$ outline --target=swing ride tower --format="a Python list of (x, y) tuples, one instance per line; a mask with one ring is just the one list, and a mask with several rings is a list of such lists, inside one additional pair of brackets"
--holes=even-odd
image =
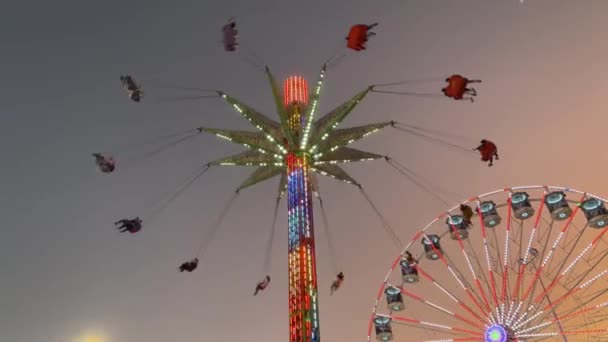
[(313, 196), (310, 168), (311, 157), (309, 152), (300, 149), (300, 144), (297, 140), (304, 131), (306, 126), (306, 117), (302, 115), (306, 111), (308, 104), (308, 91), (306, 82), (302, 77), (292, 76), (285, 80), (283, 91), (284, 97), (284, 105), (288, 116), (289, 136), (285, 141), (288, 151), (286, 158), (288, 222), (288, 254), (290, 342), (308, 341), (313, 342), (319, 342), (319, 330), (318, 301), (313, 210), (312, 196)]
[(211, 161), (208, 166), (250, 166), (257, 167), (245, 181), (236, 189), (237, 193), (258, 183), (280, 176), (277, 200), (277, 205), (283, 196), (287, 193), (288, 220), (289, 342), (320, 342), (319, 316), (313, 211), (313, 196), (320, 198), (316, 175), (322, 175), (362, 188), (339, 164), (380, 159), (384, 156), (351, 148), (347, 146), (394, 123), (383, 122), (342, 129), (336, 129), (373, 87), (369, 86), (318, 119), (314, 121), (320, 93), (324, 82), (326, 69), (324, 64), (312, 91), (309, 95), (306, 81), (300, 76), (288, 77), (282, 90), (267, 67), (265, 72), (270, 84), (276, 108), (280, 121), (276, 121), (261, 113), (239, 100), (221, 91), (218, 94), (249, 122), (258, 131), (243, 131), (198, 127), (199, 132), (207, 132), (247, 148), (245, 152)]

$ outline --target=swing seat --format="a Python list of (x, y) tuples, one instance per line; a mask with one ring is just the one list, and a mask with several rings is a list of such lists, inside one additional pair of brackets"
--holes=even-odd
[(225, 51), (231, 52), (236, 50), (237, 45), (238, 47), (237, 39), (238, 35), (238, 31), (236, 28), (236, 22), (231, 22), (227, 24), (222, 27), (223, 35), (222, 33), (223, 40), (223, 44)]
[(445, 89), (445, 96), (453, 98), (457, 100), (462, 99), (465, 92), (468, 81), (467, 79), (460, 75), (452, 75), (446, 80), (448, 83), (447, 87), (443, 89)]
[(360, 24), (358, 25), (353, 25), (350, 29), (347, 39), (347, 48), (357, 51), (365, 50), (365, 44), (367, 41), (368, 30), (367, 25)]

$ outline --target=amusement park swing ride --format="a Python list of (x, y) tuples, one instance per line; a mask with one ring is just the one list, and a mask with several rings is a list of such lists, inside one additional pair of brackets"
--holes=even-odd
[[(384, 90), (380, 87), (408, 83), (404, 82), (369, 86), (316, 120), (319, 101), (327, 71), (332, 64), (328, 61), (323, 66), (310, 92), (306, 81), (300, 75), (286, 78), (282, 90), (268, 67), (263, 70), (269, 82), (279, 121), (271, 119), (224, 91), (211, 91), (199, 98), (221, 98), (253, 126), (256, 131), (244, 131), (199, 127), (171, 137), (178, 139), (155, 151), (152, 155), (201, 133), (208, 133), (248, 148), (245, 152), (208, 162), (153, 213), (159, 212), (212, 166), (253, 166), (256, 170), (236, 188), (235, 197), (242, 190), (278, 176), (279, 182), (273, 226), (273, 233), (280, 199), (287, 198), (288, 226), (289, 337), (290, 342), (320, 342), (319, 308), (316, 269), (313, 199), (318, 197), (323, 217), (325, 216), (316, 175), (327, 176), (357, 187), (382, 221), (382, 226), (402, 252), (397, 256), (381, 286), (369, 323), (368, 340), (473, 341), (499, 342), (513, 340), (523, 341), (556, 338), (567, 340), (567, 336), (595, 339), (608, 335), (607, 317), (602, 310), (608, 303), (602, 283), (608, 271), (595, 269), (608, 253), (608, 244), (602, 239), (608, 220), (604, 199), (568, 188), (542, 186), (516, 187), (472, 197), (441, 215), (420, 231), (404, 246), (360, 184), (338, 164), (384, 159), (400, 173), (434, 196), (429, 182), (390, 157), (349, 147), (353, 143), (387, 127), (470, 153), (475, 150), (443, 139), (438, 131), (390, 121), (348, 128), (338, 128), (359, 103), (372, 92), (430, 96), (434, 95)], [(442, 94), (457, 100), (472, 100), (477, 91), (466, 86), (479, 81), (452, 74)], [(356, 51), (363, 51), (373, 25), (354, 25), (349, 34), (347, 46)], [(131, 76), (124, 76), (120, 79), (134, 102), (141, 102), (145, 94)], [(477, 149), (490, 166), (498, 155), (496, 145), (483, 139)], [(224, 29), (226, 51), (236, 51), (236, 24), (232, 21)], [(101, 154), (94, 154), (100, 170), (105, 173), (113, 172), (117, 161)], [(232, 202), (233, 197), (195, 255), (200, 256), (220, 225)], [(126, 220), (125, 232), (137, 233), (146, 219)], [(331, 290), (337, 290), (345, 277), (341, 272)], [(577, 199), (566, 198), (567, 194), (575, 194)], [(410, 316), (400, 315), (401, 311), (411, 312)]]

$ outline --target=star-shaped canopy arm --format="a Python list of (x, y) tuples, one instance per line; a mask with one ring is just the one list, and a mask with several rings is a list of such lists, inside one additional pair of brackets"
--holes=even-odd
[(239, 192), (244, 189), (266, 180), (270, 179), (280, 174), (284, 171), (284, 167), (280, 166), (276, 166), (272, 165), (273, 166), (263, 166), (259, 167), (238, 187), (236, 191)]
[(265, 133), (261, 132), (242, 131), (238, 130), (217, 129), (213, 128), (200, 127), (197, 129), (201, 132), (205, 132), (216, 135), (220, 138), (239, 144), (252, 149), (262, 150), (269, 153), (273, 153), (277, 154), (281, 153), (276, 144), (268, 139)]
[(345, 147), (341, 147), (333, 151), (329, 151), (328, 153), (324, 153), (317, 157), (315, 156), (313, 165), (317, 166), (318, 165), (326, 164), (347, 163), (374, 160), (384, 158), (384, 156), (377, 154), (364, 151), (356, 149)]
[(214, 160), (208, 163), (208, 165), (213, 166), (261, 166), (272, 165), (279, 164), (276, 166), (282, 166), (282, 161), (277, 159), (271, 154), (264, 153), (254, 150), (248, 150), (238, 154)]
[(326, 64), (323, 64), (317, 82), (314, 87), (314, 91), (311, 95), (309, 99), (309, 105), (306, 111), (305, 115), (305, 119), (303, 133), (301, 136), (300, 147), (302, 150), (306, 150), (309, 141), (311, 136), (311, 130), (314, 119), (315, 114), (317, 109), (321, 91), (324, 81), (326, 69)]
[(342, 181), (357, 186), (361, 185), (356, 181), (341, 168), (337, 165), (333, 164), (322, 164), (320, 165), (315, 165), (311, 167), (312, 171), (322, 175)]
[(245, 118), (256, 128), (265, 134), (270, 141), (276, 144), (277, 148), (283, 152), (281, 153), (288, 153), (282, 145), (283, 133), (280, 124), (255, 110), (239, 100), (226, 94), (222, 93), (222, 97), (236, 109)]
[(341, 129), (332, 130), (327, 138), (319, 143), (318, 146), (317, 151), (325, 151), (351, 144), (370, 135), (379, 131), (387, 126), (392, 124), (392, 122), (381, 122), (383, 123), (378, 123)]
[(278, 114), (280, 121), (280, 126), (282, 130), (283, 135), (287, 138), (290, 144), (294, 144), (294, 138), (289, 127), (289, 116), (285, 107), (283, 103), (283, 92), (280, 88), (269, 68), (270, 67), (266, 67), (265, 72), (271, 87), (272, 94), (274, 99), (276, 110)]
[[(361, 186), (348, 173), (336, 164), (382, 158), (381, 155), (346, 147), (346, 146), (386, 127), (392, 122), (384, 122), (342, 129), (335, 129), (371, 90), (371, 86), (363, 90), (316, 121), (313, 121), (326, 71), (324, 64), (310, 98), (311, 103), (305, 111), (304, 130), (298, 145), (294, 144), (284, 145), (284, 138), (291, 139), (289, 125), (289, 114), (283, 105), (282, 92), (269, 68), (265, 70), (271, 87), (276, 108), (280, 119), (280, 124), (235, 98), (219, 91), (220, 96), (229, 103), (260, 132), (255, 132), (219, 129), (202, 127), (198, 130), (213, 134), (219, 137), (247, 147), (247, 151), (210, 162), (209, 165), (236, 166), (259, 166), (248, 179), (243, 182), (237, 191), (269, 179), (282, 173), (279, 183), (278, 195), (280, 199), (284, 195), (287, 184), (284, 156), (288, 153), (288, 146), (299, 146), (301, 150), (309, 152), (313, 158), (311, 172), (323, 175), (358, 186)], [(311, 182), (314, 178), (316, 184), (316, 176), (311, 173)], [(318, 185), (313, 185), (316, 190)]]
[(319, 144), (328, 137), (331, 130), (336, 128), (357, 105), (371, 90), (373, 87), (369, 87), (353, 96), (353, 97), (337, 107), (333, 110), (319, 119), (314, 124), (311, 143), (312, 147), (309, 151), (314, 152), (318, 149), (318, 144)]

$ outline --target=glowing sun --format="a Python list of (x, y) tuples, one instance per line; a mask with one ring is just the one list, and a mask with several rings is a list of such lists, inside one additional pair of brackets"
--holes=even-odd
[(76, 340), (75, 342), (108, 342), (108, 341), (103, 335), (95, 333), (96, 334), (90, 333), (86, 333)]
[(83, 342), (105, 342), (103, 337), (99, 336), (85, 336), (83, 340)]

